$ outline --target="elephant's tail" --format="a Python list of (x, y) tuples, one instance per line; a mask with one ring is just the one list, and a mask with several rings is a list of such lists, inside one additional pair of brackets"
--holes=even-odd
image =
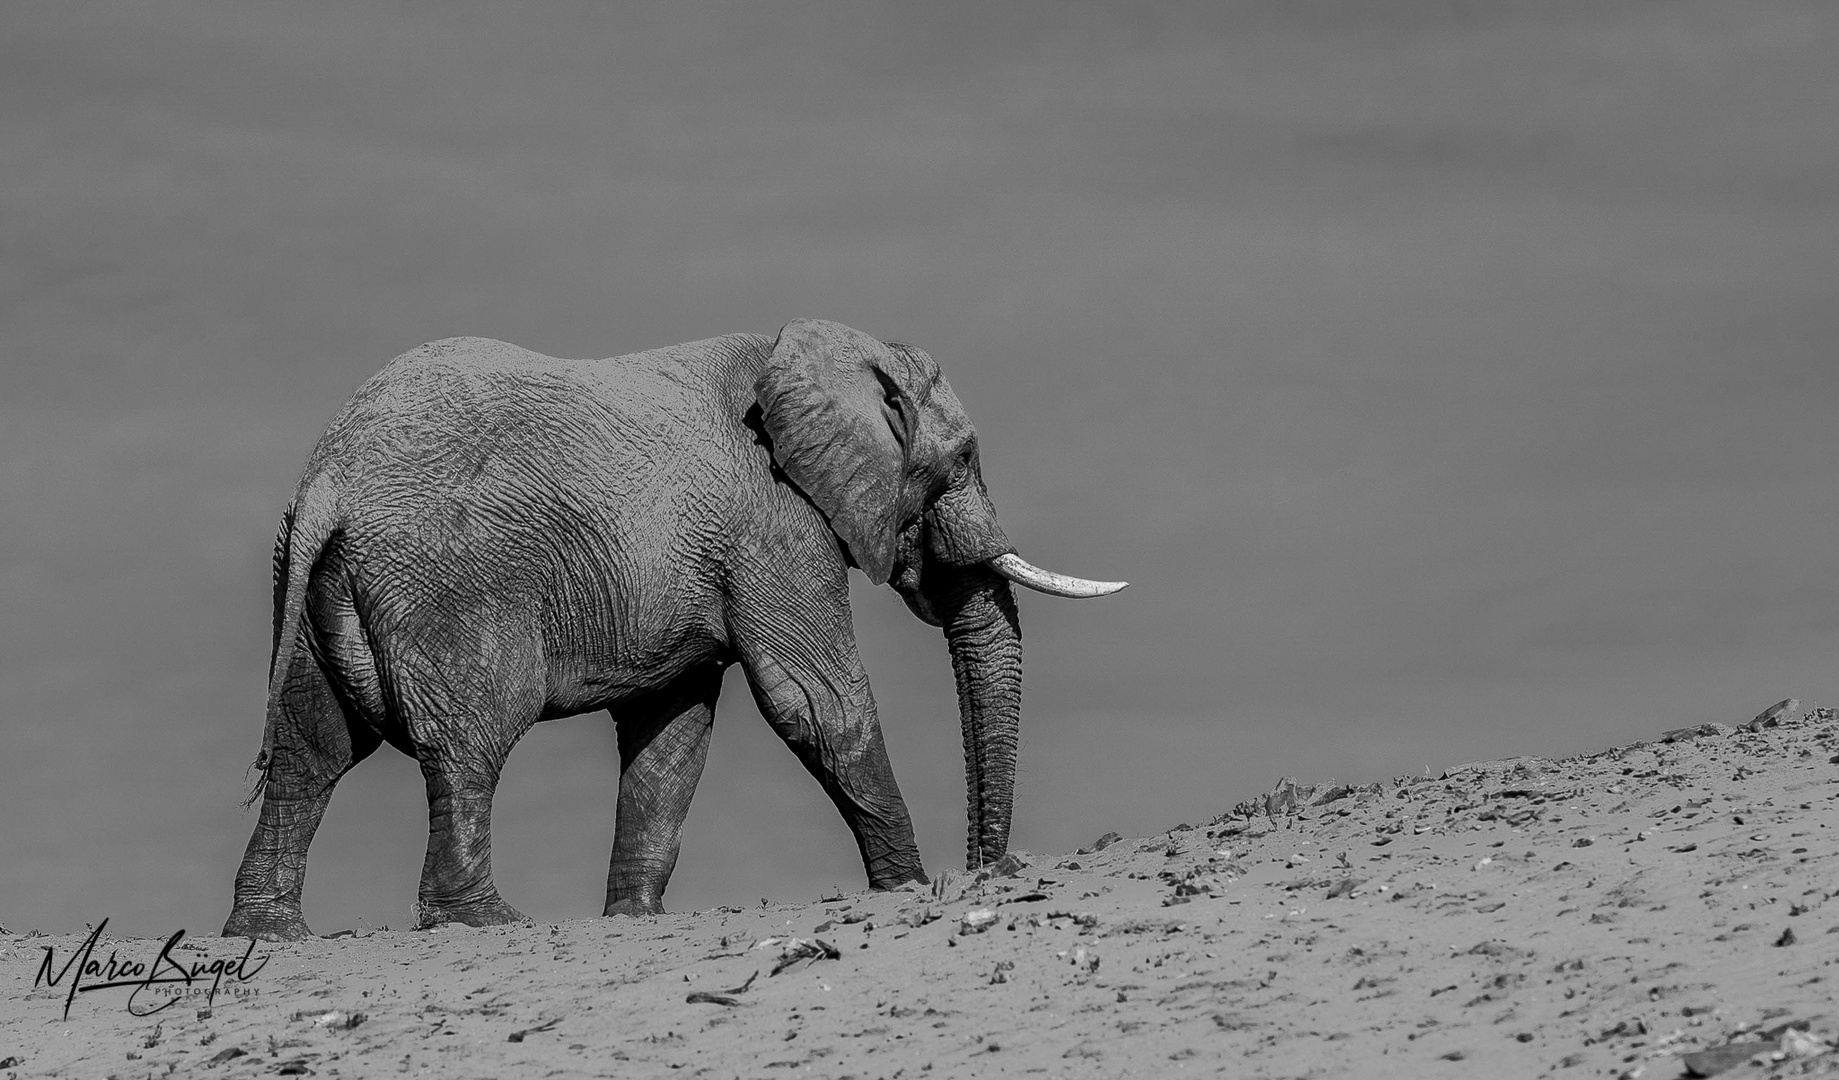
[(338, 528), (336, 500), (323, 475), (302, 486), (283, 514), (273, 553), (273, 632), (263, 747), (250, 769), (255, 775), (244, 807), (252, 806), (262, 795), (273, 760), (273, 744), (277, 705), (297, 650), (304, 646), (303, 632), (308, 583), (313, 568)]

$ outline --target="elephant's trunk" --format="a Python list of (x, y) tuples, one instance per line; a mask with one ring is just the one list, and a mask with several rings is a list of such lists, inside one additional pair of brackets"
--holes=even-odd
[(1021, 701), (1021, 636), (1016, 604), (1008, 583), (983, 563), (957, 567), (934, 567), (929, 576), (929, 599), (943, 624), (956, 679), (964, 744), (968, 797), (967, 866), (972, 869), (997, 861), (1006, 853), (1011, 823)]
[(964, 742), (969, 808), (967, 865), (973, 869), (999, 860), (1006, 854), (1011, 822), (1021, 702), (1021, 635), (1016, 604), (1009, 582), (1062, 596), (1099, 596), (1122, 589), (1126, 583), (1088, 581), (1043, 570), (1020, 559), (999, 526), (974, 454), (926, 515), (926, 559), (916, 592), (910, 583), (902, 586), (902, 595), (917, 614), (944, 627), (956, 678)]

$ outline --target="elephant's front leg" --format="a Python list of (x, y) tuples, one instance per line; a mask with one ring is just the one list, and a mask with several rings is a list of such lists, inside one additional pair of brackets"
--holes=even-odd
[(662, 897), (679, 855), (682, 828), (706, 760), (721, 677), (721, 670), (713, 668), (693, 675), (668, 699), (621, 711), (617, 718), (621, 768), (614, 842), (609, 868), (604, 915), (662, 913)]
[(892, 770), (866, 674), (857, 655), (852, 632), (846, 630), (839, 636), (808, 636), (798, 643), (775, 647), (772, 639), (744, 642), (740, 649), (752, 692), (763, 715), (832, 800), (856, 839), (871, 889), (890, 889), (909, 881), (927, 882), (913, 832), (910, 817)]

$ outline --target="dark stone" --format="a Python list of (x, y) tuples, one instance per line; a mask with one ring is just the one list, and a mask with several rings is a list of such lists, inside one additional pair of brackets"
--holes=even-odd
[(992, 877), (1013, 877), (1029, 865), (1026, 859), (1014, 852), (1008, 852), (988, 869)]
[(1075, 854), (1091, 854), (1101, 851), (1123, 839), (1117, 832), (1108, 832), (1087, 847), (1079, 849)]
[(1774, 727), (1790, 717), (1792, 713), (1798, 711), (1799, 701), (1791, 698), (1779, 702), (1760, 713), (1755, 717), (1752, 723), (1760, 723), (1768, 727)]
[(1752, 1056), (1769, 1050), (1768, 1046), (1760, 1042), (1725, 1043), (1724, 1044), (1681, 1056), (1688, 1077), (1711, 1077), (1743, 1064)]

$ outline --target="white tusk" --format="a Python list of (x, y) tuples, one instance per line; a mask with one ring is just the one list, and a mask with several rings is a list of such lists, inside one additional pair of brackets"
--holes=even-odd
[(1031, 565), (1012, 551), (988, 560), (988, 565), (996, 572), (1009, 581), (1040, 592), (1064, 597), (1083, 598), (1102, 596), (1117, 592), (1127, 587), (1128, 582), (1108, 582), (1087, 580), (1051, 572)]

